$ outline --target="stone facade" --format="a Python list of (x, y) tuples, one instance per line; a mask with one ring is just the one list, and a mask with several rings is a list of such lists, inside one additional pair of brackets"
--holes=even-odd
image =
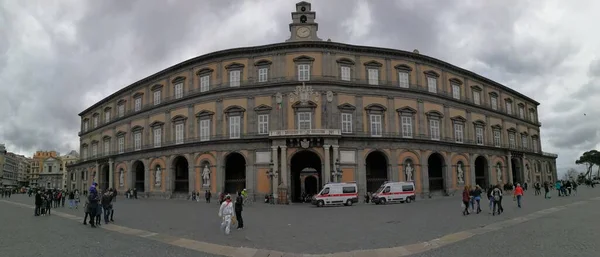
[[(316, 34), (317, 25), (309, 4), (302, 2), (297, 5), (290, 28), (292, 35), (286, 43), (215, 52), (186, 61), (137, 82), (100, 101), (81, 113), (81, 160), (70, 168), (78, 188), (85, 189), (96, 179), (102, 187), (112, 187), (122, 191), (131, 187), (150, 196), (170, 197), (175, 191), (184, 194), (194, 191), (233, 192), (245, 188), (253, 195), (284, 194), (293, 201), (299, 197), (299, 188), (313, 193), (325, 183), (333, 181), (357, 181), (361, 195), (374, 190), (385, 181), (414, 180), (418, 192), (424, 196), (453, 193), (465, 185), (479, 184), (485, 186), (499, 183), (556, 181), (556, 155), (542, 152), (536, 101), (496, 82), (436, 59), (417, 53), (320, 41)], [(210, 171), (210, 180), (203, 179), (204, 170)]]

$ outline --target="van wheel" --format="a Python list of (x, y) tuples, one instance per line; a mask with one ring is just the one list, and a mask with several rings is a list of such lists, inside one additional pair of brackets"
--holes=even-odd
[(407, 197), (405, 200), (406, 203), (411, 203), (412, 200), (411, 197)]
[(353, 203), (349, 198), (346, 202), (346, 206), (352, 206)]
[(321, 200), (317, 202), (317, 207), (323, 207), (324, 206), (324, 202)]
[(384, 205), (386, 204), (386, 199), (384, 198), (380, 198), (380, 203)]

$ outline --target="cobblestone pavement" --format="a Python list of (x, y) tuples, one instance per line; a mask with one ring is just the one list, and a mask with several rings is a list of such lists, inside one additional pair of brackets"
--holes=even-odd
[[(332, 253), (366, 249), (385, 248), (406, 245), (414, 245), (427, 250), (435, 248), (418, 246), (418, 243), (450, 235), (452, 240), (461, 241), (471, 236), (459, 234), (464, 231), (477, 229), (490, 224), (506, 221), (510, 224), (514, 218), (530, 215), (537, 215), (544, 210), (600, 196), (600, 190), (582, 188), (577, 196), (545, 199), (530, 192), (525, 195), (522, 209), (518, 209), (508, 196), (504, 202), (505, 214), (495, 217), (487, 214), (487, 200), (482, 201), (484, 213), (462, 217), (459, 196), (430, 200), (423, 200), (412, 203), (380, 206), (362, 204), (349, 207), (336, 207), (318, 208), (307, 205), (278, 206), (256, 203), (245, 208), (244, 215), (246, 229), (225, 236), (219, 233), (218, 205), (179, 200), (164, 200), (148, 199), (132, 200), (119, 198), (116, 204), (116, 224), (123, 226), (166, 235), (222, 245), (300, 253)], [(19, 195), (9, 200), (30, 204), (34, 199)], [(83, 217), (82, 211), (60, 208), (56, 210)], [(400, 255), (404, 256), (409, 252), (418, 252), (422, 251), (413, 249)]]
[[(38, 217), (33, 217), (33, 209), (16, 206), (0, 201), (0, 256), (9, 257), (56, 256), (96, 257), (103, 256), (133, 256), (156, 257), (167, 257), (171, 256), (184, 257), (200, 256), (207, 257), (219, 257), (214, 255), (199, 253), (195, 251), (165, 244), (156, 243), (142, 238), (133, 237), (114, 232), (110, 232), (105, 230), (93, 229), (55, 215)], [(21, 197), (14, 195), (9, 200), (14, 200)]]

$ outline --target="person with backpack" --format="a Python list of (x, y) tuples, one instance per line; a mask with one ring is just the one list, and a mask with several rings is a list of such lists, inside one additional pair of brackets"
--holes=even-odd
[(493, 199), (493, 206), (492, 213), (495, 217), (496, 214), (500, 215), (503, 211), (502, 203), (503, 193), (501, 189), (500, 190), (500, 185), (496, 185), (493, 189), (491, 193), (492, 201)]
[(109, 222), (109, 217), (111, 213), (112, 207), (112, 199), (113, 201), (112, 192), (109, 190), (108, 190), (102, 195), (101, 202), (102, 208), (104, 212), (103, 214), (104, 216), (104, 220), (105, 224), (108, 224)]

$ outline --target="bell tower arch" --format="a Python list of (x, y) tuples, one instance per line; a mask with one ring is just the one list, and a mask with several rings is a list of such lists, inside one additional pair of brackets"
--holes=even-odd
[(289, 24), (289, 27), (291, 34), (290, 38), (285, 42), (304, 41), (323, 41), (317, 35), (318, 27), (318, 23), (315, 22), (316, 17), (316, 13), (311, 9), (311, 4), (307, 2), (303, 1), (296, 4), (296, 11), (291, 13), (292, 19), (292, 23)]

